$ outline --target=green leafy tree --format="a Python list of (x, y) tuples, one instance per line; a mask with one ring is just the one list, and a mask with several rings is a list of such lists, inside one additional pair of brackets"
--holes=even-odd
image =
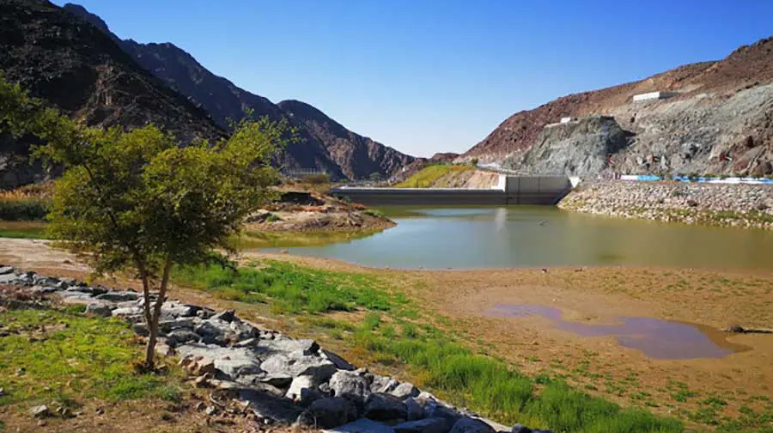
[[(174, 138), (151, 125), (128, 133), (114, 127), (106, 130), (85, 129), (76, 144), (52, 142), (40, 150), (52, 161), (65, 164), (65, 175), (56, 182), (50, 228), (53, 238), (62, 240), (67, 247), (88, 257), (98, 274), (130, 270), (142, 281), (145, 319), (149, 332), (145, 361), (147, 367), (152, 369), (162, 307), (165, 302), (171, 269), (175, 265), (192, 265), (210, 260), (216, 250), (232, 252), (231, 237), (239, 232), (243, 219), (273, 196), (267, 187), (275, 183), (277, 174), (270, 164), (271, 157), (283, 141), (283, 127), (263, 119), (257, 122), (243, 121), (237, 124), (232, 136), (212, 146), (202, 143), (181, 147)], [(154, 302), (150, 292), (155, 290), (159, 292)]]
[(152, 125), (128, 132), (116, 126), (107, 130), (83, 127), (31, 98), (18, 86), (0, 79), (0, 133), (37, 136), (44, 143), (35, 154), (50, 163), (62, 164), (65, 172), (55, 185), (49, 230), (61, 245), (79, 254), (90, 262), (96, 274), (130, 272), (143, 282), (144, 316), (149, 332), (145, 361), (146, 368), (153, 368), (159, 322), (173, 266), (196, 264), (212, 260), (219, 251), (234, 252), (230, 240), (240, 229), (244, 218), (274, 196), (267, 187), (277, 182), (277, 172), (269, 165), (274, 152), (284, 144), (287, 130), (286, 123), (275, 124), (265, 119), (235, 122), (233, 135), (212, 145), (201, 141), (184, 147), (171, 136)]

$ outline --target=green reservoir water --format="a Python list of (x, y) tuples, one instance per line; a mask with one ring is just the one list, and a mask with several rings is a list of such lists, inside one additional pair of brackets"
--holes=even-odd
[(506, 267), (621, 265), (650, 265), (724, 269), (773, 270), (773, 232), (763, 230), (709, 227), (619, 219), (567, 212), (551, 207), (504, 207), (435, 208), (431, 207), (385, 207), (380, 209), (397, 223), (396, 227), (364, 238), (314, 247), (288, 248), (291, 254), (333, 258), (372, 267), (443, 269), (501, 268)]

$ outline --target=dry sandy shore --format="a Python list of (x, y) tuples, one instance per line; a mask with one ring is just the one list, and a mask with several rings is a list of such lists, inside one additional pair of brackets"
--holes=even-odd
[[(773, 328), (773, 272), (747, 273), (704, 270), (630, 267), (525, 269), (470, 271), (402, 271), (365, 268), (337, 261), (284, 255), (249, 254), (245, 259), (270, 258), (292, 261), (313, 267), (370, 274), (388, 281), (416, 299), (429, 310), (450, 319), (439, 324), (485, 351), (512, 361), (525, 373), (548, 372), (561, 375), (577, 386), (627, 405), (648, 402), (651, 410), (661, 413), (699, 409), (700, 401), (712, 396), (720, 396), (728, 403), (720, 408), (721, 413), (733, 415), (744, 405), (768, 412), (773, 392), (773, 334), (728, 334), (719, 331), (733, 324), (751, 328)], [(648, 317), (696, 324), (721, 346), (736, 348), (737, 352), (724, 357), (675, 360), (658, 360), (645, 357), (642, 352), (621, 346), (614, 337), (585, 337), (557, 329), (552, 321), (539, 316), (515, 318), (494, 317), (486, 313), (497, 304), (522, 304), (547, 306), (561, 309), (564, 320), (588, 324), (610, 324), (618, 317)], [(45, 241), (1, 239), (0, 244), (0, 263), (59, 276), (81, 276), (89, 270), (66, 253), (50, 248)], [(223, 301), (208, 299), (202, 292), (177, 288), (172, 296), (193, 302), (223, 305)], [(673, 397), (681, 391), (701, 396), (679, 402)], [(248, 308), (242, 304), (228, 307)]]

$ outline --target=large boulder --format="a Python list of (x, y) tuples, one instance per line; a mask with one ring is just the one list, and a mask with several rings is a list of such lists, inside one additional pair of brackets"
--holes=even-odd
[(369, 384), (366, 378), (355, 372), (339, 370), (330, 378), (329, 385), (331, 390), (335, 396), (364, 401), (370, 394)]
[(364, 417), (379, 421), (407, 420), (407, 408), (404, 402), (393, 395), (381, 393), (370, 394), (365, 403), (365, 410)]
[(352, 421), (358, 418), (357, 407), (349, 400), (338, 397), (332, 397), (315, 401), (305, 410), (298, 417), (297, 422), (300, 426), (312, 428), (331, 428), (343, 425)]
[(458, 421), (454, 424), (449, 433), (496, 433), (496, 431), (488, 424), (478, 419), (467, 417), (463, 417)]
[(222, 347), (215, 345), (209, 345), (197, 343), (189, 343), (178, 346), (176, 349), (181, 357), (195, 357), (199, 356), (209, 358), (213, 360), (215, 369), (232, 380), (244, 383), (251, 383), (256, 377), (262, 373), (260, 366), (260, 361), (253, 352), (245, 348), (240, 348)]
[(260, 367), (266, 372), (267, 376), (292, 378), (303, 375), (312, 376), (315, 383), (321, 383), (329, 380), (336, 371), (335, 365), (329, 360), (316, 356), (296, 356), (300, 353), (295, 353), (290, 355), (280, 354), (272, 355), (263, 362)]

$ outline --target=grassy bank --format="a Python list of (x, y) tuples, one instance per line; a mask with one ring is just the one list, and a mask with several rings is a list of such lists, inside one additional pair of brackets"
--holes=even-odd
[(0, 238), (13, 238), (36, 239), (44, 239), (48, 238), (46, 231), (46, 222), (26, 221), (4, 221), (0, 220)]
[(136, 374), (132, 364), (142, 358), (144, 346), (123, 321), (87, 317), (82, 314), (83, 308), (79, 306), (58, 310), (19, 309), (6, 311), (0, 314), (0, 331), (7, 335), (0, 338), (0, 387), (4, 390), (0, 400), (0, 406), (20, 405), (24, 408), (40, 404), (50, 405), (52, 411), (60, 407), (74, 410), (89, 399), (97, 398), (108, 402), (142, 398), (159, 398), (174, 401), (178, 400), (181, 387), (181, 374), (174, 368), (167, 375)]
[(424, 168), (404, 181), (394, 186), (400, 188), (427, 188), (431, 187), (441, 178), (452, 172), (462, 172), (476, 169), (472, 166), (467, 166), (444, 164), (437, 165), (431, 165)]
[[(562, 381), (547, 376), (527, 377), (503, 360), (481, 354), (475, 346), (466, 342), (443, 325), (448, 320), (422, 311), (402, 294), (378, 278), (369, 275), (312, 269), (282, 262), (266, 261), (235, 272), (214, 267), (201, 267), (175, 270), (174, 282), (205, 290), (218, 297), (247, 303), (268, 304), (273, 312), (290, 316), (319, 332), (323, 332), (360, 353), (359, 360), (397, 370), (418, 385), (428, 388), (454, 403), (464, 405), (500, 421), (573, 432), (683, 432), (683, 426), (679, 421), (661, 418), (640, 409), (623, 409), (615, 404), (573, 388)], [(347, 319), (338, 318), (340, 312), (347, 312)]]
[(238, 249), (265, 248), (282, 248), (316, 246), (322, 246), (330, 243), (341, 242), (363, 238), (371, 235), (380, 231), (382, 229), (366, 230), (342, 230), (338, 231), (332, 230), (306, 231), (278, 231), (274, 232), (260, 231), (249, 231), (249, 229), (242, 233), (238, 239), (234, 241)]

